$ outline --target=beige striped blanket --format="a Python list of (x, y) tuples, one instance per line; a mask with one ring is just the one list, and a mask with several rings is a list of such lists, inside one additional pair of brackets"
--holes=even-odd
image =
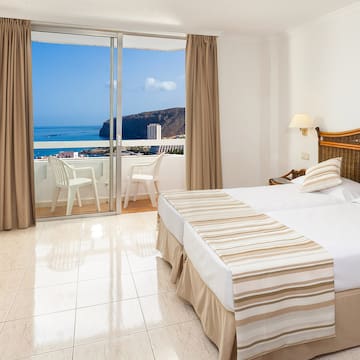
[(198, 234), (232, 271), (234, 305), (236, 325), (238, 359), (251, 359), (287, 346), (304, 343), (335, 336), (335, 301), (333, 267), (333, 260), (327, 251), (315, 242), (307, 238), (266, 215), (259, 213), (247, 205), (233, 198), (220, 190), (177, 192), (164, 194), (165, 198), (170, 202)]

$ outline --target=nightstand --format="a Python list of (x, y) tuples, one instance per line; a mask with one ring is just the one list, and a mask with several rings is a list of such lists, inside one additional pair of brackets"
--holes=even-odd
[(286, 174), (280, 177), (274, 178), (270, 178), (268, 182), (269, 182), (269, 185), (278, 185), (291, 183), (291, 179), (292, 180), (300, 176), (301, 176), (305, 175), (306, 169), (295, 170), (293, 169)]

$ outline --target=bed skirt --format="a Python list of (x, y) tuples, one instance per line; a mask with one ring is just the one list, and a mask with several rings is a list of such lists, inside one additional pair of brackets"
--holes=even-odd
[[(189, 259), (185, 259), (177, 288), (177, 294), (192, 305), (200, 319), (205, 333), (215, 344), (219, 350), (219, 360), (225, 360), (236, 359), (235, 319), (234, 313), (226, 309), (203, 281)], [(302, 360), (311, 359), (319, 355), (338, 351), (353, 347), (360, 346), (360, 289), (355, 289), (336, 293), (336, 337), (317, 341), (309, 343), (290, 346), (256, 358), (256, 360)]]
[(163, 259), (169, 263), (172, 268), (170, 278), (171, 282), (176, 283), (181, 273), (183, 266), (184, 259), (183, 246), (179, 243), (171, 232), (167, 229), (162, 220), (160, 216), (158, 216), (158, 235), (156, 245), (157, 250), (159, 250), (162, 255)]

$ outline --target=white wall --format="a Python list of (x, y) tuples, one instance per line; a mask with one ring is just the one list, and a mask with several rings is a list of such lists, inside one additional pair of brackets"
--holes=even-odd
[(269, 177), (278, 176), (284, 167), (279, 155), (279, 150), (282, 142), (279, 138), (279, 126), (281, 111), (279, 101), (283, 87), (280, 86), (282, 79), (280, 64), (282, 44), (282, 37), (224, 35), (218, 38), (220, 112), (221, 138), (224, 187), (252, 186), (266, 184)]
[[(317, 136), (315, 130), (306, 137), (300, 135), (300, 130), (287, 128), (292, 115), (299, 112), (306, 112), (315, 118), (316, 125), (326, 131), (342, 131), (360, 127), (360, 2), (322, 17), (286, 33), (275, 36), (239, 35), (222, 35), (218, 39), (220, 113), (224, 187), (260, 185), (265, 183), (269, 177), (278, 176), (293, 168), (307, 168), (317, 162)], [(302, 160), (300, 155), (304, 152), (310, 154), (310, 160)]]
[(220, 106), (221, 142), (224, 187), (246, 186), (261, 183), (261, 169), (259, 165), (262, 156), (261, 149), (261, 126), (263, 109), (265, 102), (264, 55), (265, 50), (261, 38), (253, 37), (225, 36), (219, 38), (219, 84)]
[[(360, 127), (360, 42), (359, 38), (360, 30), (360, 4), (357, 3), (322, 17), (311, 23), (306, 24), (288, 33), (289, 49), (289, 88), (290, 98), (289, 109), (291, 114), (299, 112), (307, 112), (314, 117), (318, 126), (322, 129), (328, 131), (342, 131)], [(317, 139), (315, 135), (302, 138), (295, 129), (289, 132), (289, 140), (287, 160), (289, 166), (298, 167), (308, 167), (317, 161)], [(301, 151), (310, 152), (310, 161), (300, 160)]]

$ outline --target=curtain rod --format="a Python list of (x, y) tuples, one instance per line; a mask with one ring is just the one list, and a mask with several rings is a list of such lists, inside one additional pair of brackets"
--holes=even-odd
[(180, 35), (162, 34), (145, 32), (127, 31), (115, 30), (107, 29), (93, 28), (86, 26), (81, 26), (65, 24), (55, 23), (47, 23), (43, 22), (31, 21), (32, 30), (41, 32), (72, 33), (87, 35), (102, 36), (112, 36), (116, 37), (120, 33), (124, 35), (163, 38), (179, 40), (186, 40), (186, 35)]

